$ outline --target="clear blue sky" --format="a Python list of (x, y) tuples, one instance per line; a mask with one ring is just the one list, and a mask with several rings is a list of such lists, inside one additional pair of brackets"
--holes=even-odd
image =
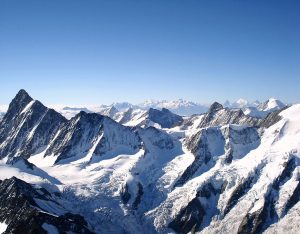
[(0, 0), (0, 104), (7, 104), (20, 88), (24, 88), (34, 97), (48, 104), (91, 104), (110, 103), (114, 101), (128, 101), (136, 103), (148, 98), (169, 100), (182, 98), (199, 102), (234, 100), (241, 97), (251, 100), (262, 100), (275, 96), (287, 102), (300, 102), (300, 0), (260, 0), (254, 1), (228, 0), (202, 0), (134, 0), (79, 0)]

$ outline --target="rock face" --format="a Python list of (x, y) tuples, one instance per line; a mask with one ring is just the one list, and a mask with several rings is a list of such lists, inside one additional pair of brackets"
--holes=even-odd
[(27, 158), (34, 153), (38, 153), (45, 149), (54, 137), (59, 128), (66, 122), (66, 119), (52, 109), (49, 109), (42, 105), (39, 101), (35, 101), (22, 89), (16, 96), (11, 103), (8, 110), (0, 124), (0, 152), (1, 158), (6, 157), (17, 157), (21, 156)]
[(277, 110), (273, 112), (271, 112), (264, 118), (259, 121), (259, 126), (265, 128), (267, 128), (273, 125), (282, 119), (282, 117), (280, 115), (281, 112), (287, 108), (288, 107), (284, 107), (281, 109)]
[(186, 140), (186, 146), (195, 157), (193, 163), (186, 169), (182, 175), (178, 180), (175, 185), (176, 186), (181, 185), (193, 177), (196, 172), (201, 173), (208, 170), (215, 165), (216, 160), (220, 156), (226, 157), (220, 160), (224, 163), (230, 163), (234, 160), (240, 159), (247, 154), (250, 150), (254, 149), (259, 146), (260, 141), (260, 137), (255, 127), (240, 127), (233, 125), (229, 125), (223, 128), (215, 127), (211, 127), (202, 129), (196, 133)]
[(161, 111), (156, 109), (150, 108), (148, 112), (148, 118), (152, 121), (159, 124), (162, 128), (170, 128), (180, 124), (183, 120), (183, 119), (181, 116), (174, 114), (167, 109), (163, 108), (162, 109)]
[(199, 230), (199, 228), (202, 223), (205, 212), (204, 208), (202, 207), (201, 203), (198, 198), (194, 198), (179, 214), (168, 226), (172, 229), (178, 233), (190, 233), (188, 232), (194, 233)]
[(100, 134), (101, 128), (103, 123), (104, 117), (100, 115), (96, 114), (91, 114), (81, 111), (81, 112), (64, 125), (60, 130), (58, 135), (47, 150), (45, 156), (54, 155), (58, 156), (56, 162), (73, 157), (75, 157), (81, 154), (84, 155), (88, 153), (88, 152), (96, 141)]
[(216, 102), (211, 105), (208, 112), (204, 115), (204, 116), (200, 124), (199, 125), (200, 129), (202, 127), (207, 127), (220, 126), (228, 124), (247, 124), (251, 126), (256, 125), (258, 121), (259, 120), (250, 116), (246, 116), (241, 109), (236, 110), (232, 110), (228, 108), (223, 108), (223, 106)]
[(87, 222), (80, 215), (68, 213), (59, 216), (55, 214), (51, 214), (44, 210), (37, 204), (35, 200), (56, 203), (56, 197), (44, 189), (36, 189), (27, 183), (14, 177), (0, 182), (0, 221), (6, 223), (7, 227), (5, 233), (47, 233), (47, 229), (44, 227), (50, 226), (60, 233), (65, 233), (69, 232), (76, 233), (93, 233), (88, 227)]
[(114, 151), (117, 151), (119, 153), (124, 153), (133, 154), (137, 152), (138, 150), (142, 148), (142, 143), (140, 137), (134, 128), (124, 126), (120, 124), (109, 118), (105, 118), (103, 124), (102, 132), (102, 137), (95, 149), (94, 153), (95, 157), (105, 155), (103, 154), (110, 153), (114, 154)]
[(180, 125), (183, 121), (183, 117), (180, 116), (173, 113), (167, 109), (163, 108), (159, 110), (151, 108), (147, 111), (139, 110), (128, 109), (127, 111), (117, 114), (115, 120), (119, 122), (120, 123), (130, 126), (137, 126), (144, 127), (144, 128), (156, 125), (162, 128), (171, 128)]
[(128, 152), (132, 153), (137, 151), (141, 146), (140, 140), (137, 134), (131, 130), (131, 128), (123, 126), (119, 124), (107, 117), (94, 113), (89, 113), (81, 112), (73, 118), (61, 128), (58, 135), (47, 150), (45, 156), (49, 156), (53, 155), (57, 156), (56, 162), (66, 159), (75, 158), (80, 158), (87, 155), (89, 152), (95, 156), (101, 156), (114, 150), (118, 151), (120, 154), (123, 150), (124, 154)]
[(149, 127), (145, 129), (140, 129), (139, 134), (140, 134), (143, 141), (143, 143), (146, 149), (147, 152), (149, 148), (157, 147), (158, 149), (165, 150), (163, 149), (169, 150), (174, 148), (174, 144), (173, 140), (169, 135), (164, 132), (153, 127)]

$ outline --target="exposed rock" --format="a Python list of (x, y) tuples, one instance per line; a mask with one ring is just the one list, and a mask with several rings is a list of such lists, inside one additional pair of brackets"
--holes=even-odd
[(162, 111), (151, 108), (150, 108), (148, 112), (148, 118), (152, 121), (161, 125), (162, 128), (170, 128), (180, 124), (183, 120), (184, 119), (180, 116), (173, 113), (167, 109), (163, 108), (162, 107)]
[(86, 155), (97, 139), (101, 133), (104, 117), (98, 114), (92, 113), (86, 113), (82, 111), (81, 112), (64, 125), (60, 130), (59, 134), (56, 138), (51, 144), (46, 152), (45, 156), (54, 155), (58, 156), (56, 162), (73, 157)]
[(283, 108), (270, 113), (264, 118), (259, 121), (259, 126), (265, 128), (267, 128), (273, 125), (282, 119), (282, 117), (280, 115), (281, 112), (287, 108), (289, 107), (286, 107), (288, 106), (284, 107)]
[(19, 179), (13, 177), (0, 182), (0, 221), (4, 222), (8, 225), (5, 233), (47, 233), (43, 227), (43, 224), (47, 223), (53, 226), (61, 233), (71, 232), (76, 233), (93, 233), (89, 229), (85, 219), (79, 215), (68, 213), (62, 215), (50, 214), (37, 205), (34, 199), (38, 199), (44, 201), (51, 201), (55, 202), (55, 198), (45, 189), (41, 189), (38, 191), (30, 185)]
[(206, 127), (219, 126), (229, 124), (246, 124), (250, 126), (254, 126), (257, 125), (258, 119), (254, 118), (250, 116), (246, 116), (241, 109), (234, 110), (228, 109), (230, 108), (225, 108), (220, 104), (216, 102), (211, 105), (211, 106), (209, 110), (204, 116), (204, 117), (199, 125), (199, 128)]
[(123, 203), (126, 204), (128, 203), (131, 197), (131, 194), (129, 192), (128, 185), (126, 182), (125, 184), (122, 188), (120, 192), (120, 196)]
[(140, 183), (136, 184), (138, 185), (138, 190), (137, 195), (135, 199), (135, 200), (132, 205), (133, 209), (137, 209), (139, 204), (141, 203), (141, 200), (144, 193), (142, 184)]
[(201, 203), (197, 197), (195, 197), (177, 216), (171, 223), (169, 223), (168, 227), (171, 228), (178, 233), (190, 233), (188, 232), (194, 233), (199, 230), (199, 226), (200, 227), (203, 220), (204, 214), (205, 216), (205, 211), (201, 204)]
[(45, 149), (54, 137), (59, 128), (66, 122), (66, 119), (52, 109), (49, 109), (44, 106), (38, 101), (33, 101), (29, 95), (22, 89), (17, 95), (10, 105), (8, 111), (0, 124), (0, 157), (16, 157), (20, 156), (27, 158), (33, 154), (38, 153)]

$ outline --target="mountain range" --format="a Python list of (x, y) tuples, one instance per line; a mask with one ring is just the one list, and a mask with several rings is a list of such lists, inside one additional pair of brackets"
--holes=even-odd
[[(174, 112), (177, 102), (170, 105), (153, 102), (138, 107), (128, 104), (116, 104), (92, 110), (85, 108), (63, 108), (62, 114), (34, 99), (24, 90), (20, 90), (10, 104), (0, 122), (0, 232), (7, 233), (206, 233), (297, 233), (300, 225), (300, 104), (286, 105), (278, 100), (272, 98), (263, 103), (250, 104), (242, 100), (235, 104), (215, 102), (201, 112), (190, 111), (192, 115)], [(181, 100), (187, 106), (196, 107)]]
[[(84, 111), (88, 113), (92, 113), (93, 112), (112, 116), (112, 114), (108, 112), (112, 110), (115, 112), (123, 112), (132, 109), (136, 111), (143, 111), (148, 110), (151, 108), (160, 110), (164, 108), (169, 110), (178, 115), (185, 116), (190, 116), (196, 114), (202, 114), (206, 112), (209, 108), (210, 104), (203, 104), (185, 100), (181, 99), (170, 101), (164, 100), (160, 101), (156, 100), (147, 100), (141, 103), (137, 104), (133, 104), (126, 102), (117, 102), (110, 105), (88, 106), (79, 107), (59, 105), (51, 105), (50, 107), (54, 109), (69, 119), (73, 117), (81, 111)], [(241, 109), (248, 115), (260, 118), (265, 117), (270, 111), (281, 108), (287, 105), (282, 102), (274, 98), (271, 98), (263, 102), (256, 101), (250, 102), (244, 99), (239, 99), (234, 102), (225, 101), (223, 105), (224, 107)], [(4, 115), (7, 109), (7, 105), (2, 105), (0, 108), (0, 118)]]
[[(197, 114), (202, 114), (208, 111), (210, 105), (206, 104), (202, 104), (184, 100), (180, 99), (175, 101), (166, 101), (148, 100), (142, 103), (138, 104), (131, 104), (127, 102), (114, 103), (110, 105), (91, 106), (81, 107), (71, 107), (60, 105), (56, 105), (50, 106), (54, 109), (69, 119), (73, 117), (81, 111), (84, 111), (90, 113), (99, 113), (103, 115), (110, 116), (111, 118), (118, 119), (123, 112), (129, 111), (133, 111), (137, 114), (150, 109), (159, 109), (157, 110), (167, 109), (178, 115), (185, 116), (189, 116)], [(274, 98), (271, 98), (263, 102), (256, 101), (254, 102), (249, 102), (243, 99), (240, 99), (235, 102), (226, 101), (222, 106), (232, 109), (242, 109), (245, 114), (248, 115), (259, 118), (263, 118), (272, 111), (280, 109), (287, 105), (282, 102)]]

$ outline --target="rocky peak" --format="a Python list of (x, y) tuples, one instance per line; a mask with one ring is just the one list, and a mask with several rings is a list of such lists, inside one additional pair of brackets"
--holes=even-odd
[(220, 103), (216, 102), (214, 102), (210, 107), (208, 112), (210, 113), (214, 113), (222, 109), (223, 109), (223, 107)]
[(19, 102), (23, 100), (28, 100), (28, 104), (31, 100), (33, 100), (29, 95), (24, 89), (21, 89), (16, 95), (14, 99), (14, 100)]
[(29, 95), (24, 89), (21, 89), (17, 94), (10, 104), (6, 114), (4, 118), (9, 119), (13, 118), (16, 114), (20, 113), (32, 100), (33, 102), (33, 100)]
[(27, 158), (31, 155), (43, 149), (52, 139), (59, 128), (66, 120), (58, 113), (46, 107), (40, 102), (31, 98), (25, 90), (20, 90), (9, 106), (9, 110), (3, 119), (0, 124), (0, 143), (2, 143), (0, 147), (0, 157), (2, 158), (7, 156), (8, 158), (21, 156), (22, 157)]

